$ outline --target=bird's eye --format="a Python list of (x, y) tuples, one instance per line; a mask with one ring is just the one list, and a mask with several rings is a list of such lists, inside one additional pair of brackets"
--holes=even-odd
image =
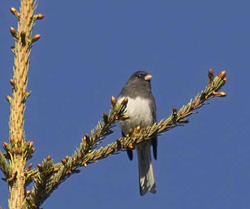
[(140, 74), (136, 77), (141, 78), (143, 76)]

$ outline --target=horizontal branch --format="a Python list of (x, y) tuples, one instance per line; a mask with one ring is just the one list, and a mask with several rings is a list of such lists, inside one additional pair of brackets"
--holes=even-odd
[[(134, 149), (135, 145), (143, 141), (150, 140), (152, 136), (159, 135), (175, 127), (188, 123), (187, 117), (194, 113), (194, 111), (204, 105), (207, 100), (216, 97), (223, 97), (227, 94), (223, 92), (219, 92), (220, 88), (226, 83), (226, 71), (222, 71), (219, 75), (214, 78), (213, 71), (210, 69), (208, 74), (209, 80), (209, 85), (192, 100), (186, 105), (182, 107), (179, 111), (174, 107), (170, 116), (165, 121), (164, 119), (150, 127), (144, 128), (137, 127), (135, 130), (131, 130), (127, 136), (119, 138), (114, 142), (104, 147), (94, 150), (91, 149), (105, 136), (112, 132), (111, 128), (114, 124), (116, 120), (126, 119), (130, 117), (124, 113), (127, 101), (125, 100), (121, 105), (117, 104), (115, 98), (112, 96), (112, 108), (108, 117), (104, 115), (103, 119), (94, 130), (90, 136), (86, 134), (83, 138), (79, 148), (77, 148), (71, 157), (67, 156), (59, 163), (53, 165), (54, 172), (46, 179), (42, 179), (43, 173), (47, 171), (40, 169), (33, 171), (38, 173), (35, 174), (35, 184), (32, 190), (30, 200), (30, 204), (35, 206), (31, 208), (39, 207), (60, 184), (73, 174), (80, 172), (78, 169), (81, 165), (85, 167), (89, 164), (101, 159), (105, 158), (112, 154), (129, 149)], [(42, 183), (47, 187), (38, 187)], [(45, 182), (36, 183), (37, 179)], [(110, 121), (110, 123), (107, 122), (107, 117)], [(38, 199), (37, 197), (43, 193)], [(43, 168), (47, 166), (42, 165)]]
[[(174, 107), (171, 115), (165, 121), (164, 119), (150, 127), (140, 129), (139, 125), (134, 131), (130, 130), (130, 134), (125, 137), (120, 137), (117, 141), (110, 144), (105, 147), (102, 147), (93, 151), (89, 153), (83, 158), (83, 162), (87, 164), (95, 162), (98, 160), (103, 159), (107, 157), (112, 154), (118, 153), (119, 151), (123, 151), (129, 149), (134, 149), (135, 145), (140, 143), (144, 141), (152, 139), (152, 136), (161, 134), (171, 129), (189, 122), (187, 117), (194, 113), (193, 111), (199, 108), (204, 105), (206, 101), (212, 98), (217, 97), (222, 97), (226, 96), (226, 92), (217, 92), (226, 82), (226, 71), (222, 71), (219, 76), (213, 78), (213, 77), (209, 79), (209, 85), (200, 93), (196, 96), (194, 100), (191, 99), (189, 103), (185, 105), (177, 112), (177, 109)], [(213, 74), (211, 70), (208, 75)]]

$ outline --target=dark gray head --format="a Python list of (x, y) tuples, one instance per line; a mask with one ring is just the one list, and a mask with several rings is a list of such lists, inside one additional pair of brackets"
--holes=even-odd
[(124, 96), (137, 97), (137, 96), (146, 97), (149, 95), (147, 94), (151, 94), (151, 84), (150, 82), (152, 78), (152, 74), (151, 76), (148, 72), (142, 71), (138, 71), (131, 75), (131, 76), (122, 90), (120, 94), (120, 96)]
[(131, 76), (127, 83), (128, 85), (128, 83), (133, 84), (135, 83), (139, 85), (142, 85), (151, 87), (150, 82), (152, 78), (152, 74), (151, 76), (148, 72), (144, 71), (138, 71), (133, 74)]

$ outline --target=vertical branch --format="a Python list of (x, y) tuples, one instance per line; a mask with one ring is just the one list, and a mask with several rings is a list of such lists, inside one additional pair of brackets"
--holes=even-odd
[[(7, 99), (10, 103), (11, 107), (10, 112), (10, 118), (9, 122), (10, 132), (9, 134), (11, 143), (16, 143), (21, 140), (23, 142), (25, 138), (24, 129), (24, 122), (25, 100), (31, 94), (26, 91), (27, 87), (27, 77), (29, 66), (29, 62), (30, 64), (29, 58), (31, 50), (31, 31), (33, 27), (34, 23), (33, 18), (34, 6), (33, 0), (22, 0), (21, 3), (20, 13), (17, 13), (19, 19), (17, 32), (13, 27), (10, 28), (10, 32), (15, 39), (16, 40), (15, 44), (15, 48), (13, 50), (15, 55), (14, 64), (14, 75), (10, 82), (12, 86), (12, 98), (8, 96)], [(11, 8), (11, 11), (17, 11), (13, 8)]]
[(42, 19), (44, 15), (34, 15), (35, 5), (34, 0), (21, 0), (20, 11), (19, 13), (13, 6), (10, 10), (13, 15), (18, 19), (18, 27), (17, 31), (12, 27), (9, 29), (11, 34), (15, 40), (15, 47), (11, 47), (14, 54), (14, 63), (13, 72), (14, 74), (12, 79), (10, 79), (10, 83), (12, 86), (12, 96), (7, 96), (6, 98), (10, 105), (9, 131), (10, 149), (8, 152), (11, 170), (14, 171), (13, 177), (9, 183), (9, 209), (20, 209), (25, 208), (26, 199), (25, 198), (25, 168), (27, 159), (29, 158), (34, 150), (30, 142), (25, 142), (24, 122), (25, 102), (30, 94), (27, 90), (27, 77), (30, 63), (29, 58), (31, 51), (32, 44), (40, 38), (39, 34), (32, 37), (32, 31), (35, 19)]

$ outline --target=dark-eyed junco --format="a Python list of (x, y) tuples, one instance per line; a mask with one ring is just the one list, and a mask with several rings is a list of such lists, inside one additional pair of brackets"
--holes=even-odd
[[(119, 104), (126, 97), (128, 100), (126, 112), (130, 118), (124, 121), (119, 122), (123, 137), (128, 134), (130, 128), (135, 129), (138, 125), (142, 128), (153, 125), (156, 121), (156, 109), (155, 100), (152, 94), (151, 89), (151, 82), (152, 75), (144, 71), (137, 71), (132, 75), (123, 88), (118, 96), (117, 100)], [(157, 136), (155, 136), (150, 140), (146, 141), (139, 144), (135, 146), (137, 153), (138, 159), (139, 175), (139, 179), (140, 195), (144, 195), (149, 191), (152, 193), (156, 193), (156, 188), (151, 159), (151, 154), (150, 149), (152, 144), (153, 148), (153, 155), (156, 160), (157, 156)], [(132, 160), (133, 156), (132, 150), (128, 150), (127, 152), (130, 160)]]

